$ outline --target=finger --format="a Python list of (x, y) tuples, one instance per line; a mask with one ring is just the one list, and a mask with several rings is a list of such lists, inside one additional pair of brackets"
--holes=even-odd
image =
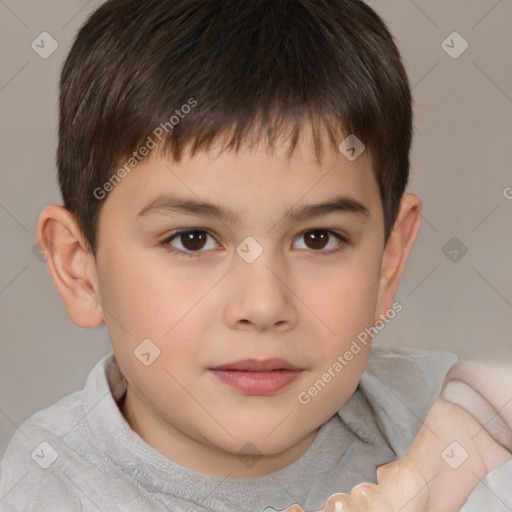
[(377, 485), (366, 483), (355, 486), (349, 495), (345, 494), (337, 494), (330, 497), (321, 512), (394, 512), (387, 497)]
[(390, 497), (386, 494), (385, 489), (380, 486), (368, 483), (364, 483), (358, 485), (352, 489), (350, 496), (353, 506), (355, 506), (357, 510), (372, 512), (393, 512), (393, 510), (399, 510), (398, 508), (394, 509), (391, 503)]
[(429, 489), (427, 483), (415, 464), (409, 458), (405, 458), (386, 465), (382, 466), (377, 469), (377, 477), (379, 485), (379, 490), (387, 499), (391, 510), (399, 510), (402, 512), (419, 512), (424, 510), (428, 501), (429, 495)]
[(495, 411), (497, 411), (510, 428), (512, 425), (512, 366), (504, 366), (494, 363), (490, 363), (470, 361), (461, 361), (452, 367), (447, 376), (447, 381), (454, 380), (458, 380), (464, 382), (475, 390), (492, 405)]
[(321, 512), (361, 512), (351, 504), (350, 495), (343, 493), (338, 493), (332, 495), (326, 502)]

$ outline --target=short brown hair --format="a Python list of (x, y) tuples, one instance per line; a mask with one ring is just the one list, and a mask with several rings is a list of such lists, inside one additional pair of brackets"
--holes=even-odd
[[(222, 135), (232, 134), (224, 149), (238, 149), (250, 136), (267, 137), (270, 147), (285, 128), (289, 128), (289, 156), (294, 152), (302, 125), (309, 122), (313, 129), (315, 152), (321, 162), (323, 133), (329, 142), (335, 149), (347, 134), (356, 134), (370, 152), (383, 206), (385, 241), (393, 227), (409, 175), (409, 154), (412, 136), (412, 101), (408, 79), (392, 36), (381, 18), (364, 2), (355, 0), (109, 0), (92, 13), (81, 28), (65, 62), (61, 73), (58, 159), (58, 176), (65, 207), (74, 215), (93, 252), (96, 248), (96, 227), (102, 199), (92, 192), (112, 178), (117, 167), (145, 143), (158, 126), (166, 126), (160, 143), (178, 162), (184, 149), (190, 145), (191, 154), (206, 149)], [(169, 120), (183, 106), (192, 104), (191, 99), (198, 105), (174, 124)]]

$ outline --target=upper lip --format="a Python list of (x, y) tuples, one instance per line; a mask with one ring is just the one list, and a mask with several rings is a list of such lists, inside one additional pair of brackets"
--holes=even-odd
[(209, 369), (216, 370), (222, 370), (247, 371), (260, 372), (278, 370), (301, 370), (302, 368), (293, 365), (284, 359), (276, 358), (263, 359), (265, 360), (247, 359), (241, 360), (217, 366)]

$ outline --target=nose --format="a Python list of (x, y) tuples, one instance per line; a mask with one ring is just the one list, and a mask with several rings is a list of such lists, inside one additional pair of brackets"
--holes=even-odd
[(265, 251), (254, 261), (250, 263), (237, 256), (234, 262), (234, 267), (230, 273), (226, 293), (227, 300), (224, 310), (224, 320), (232, 329), (255, 330), (262, 332), (273, 330), (286, 331), (293, 328), (296, 324), (298, 319), (297, 304), (297, 297), (294, 293), (291, 281), (291, 274), (283, 261), (279, 262), (277, 257), (272, 257), (270, 251)]

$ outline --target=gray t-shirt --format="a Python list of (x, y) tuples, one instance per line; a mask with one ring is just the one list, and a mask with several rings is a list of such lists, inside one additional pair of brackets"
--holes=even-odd
[[(126, 384), (112, 353), (100, 360), (90, 373), (83, 390), (66, 396), (53, 405), (34, 414), (21, 425), (11, 440), (2, 462), (0, 480), (0, 512), (38, 511), (131, 512), (161, 511), (184, 512), (258, 512), (283, 509), (297, 502), (307, 511), (319, 510), (333, 493), (348, 492), (360, 482), (376, 482), (376, 467), (404, 456), (438, 394), (448, 370), (457, 361), (457, 356), (447, 352), (373, 346), (367, 367), (354, 394), (344, 406), (320, 428), (311, 446), (297, 461), (278, 471), (261, 477), (240, 479), (207, 476), (172, 462), (149, 445), (132, 430), (116, 405), (125, 392)], [(461, 511), (466, 512), (512, 512), (512, 462), (508, 461), (488, 475), (477, 487)], [(247, 464), (255, 462), (248, 458), (240, 462)]]

